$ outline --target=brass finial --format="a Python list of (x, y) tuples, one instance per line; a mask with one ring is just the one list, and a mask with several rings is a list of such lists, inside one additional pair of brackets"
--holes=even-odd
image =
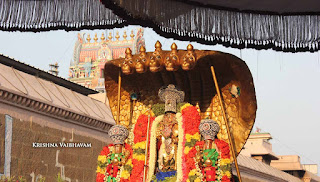
[(188, 52), (189, 51), (193, 51), (193, 47), (190, 43), (187, 47)]
[(100, 39), (103, 41), (105, 40), (105, 37), (103, 32)]
[(177, 46), (174, 42), (171, 46), (171, 50), (173, 51), (177, 51)]
[(98, 39), (97, 34), (96, 32), (95, 34), (94, 40), (96, 43)]
[(111, 42), (112, 38), (112, 33), (110, 31), (109, 34), (108, 38)]
[(126, 48), (125, 54), (127, 55), (125, 56), (126, 58), (131, 57), (132, 57), (132, 52), (130, 48)]
[(89, 44), (91, 40), (90, 35), (89, 33), (87, 36), (87, 39), (86, 39)]
[(139, 53), (145, 53), (146, 51), (146, 50), (144, 46), (141, 46), (139, 51), (141, 52)]
[(115, 37), (118, 42), (120, 37), (119, 35), (119, 32), (117, 30), (116, 35)]
[(156, 50), (161, 50), (162, 46), (160, 42), (158, 40), (155, 45)]
[(135, 31), (131, 30), (131, 34), (130, 35), (132, 41), (134, 38), (134, 32)]
[(124, 40), (126, 40), (127, 36), (126, 32), (125, 30), (123, 36)]

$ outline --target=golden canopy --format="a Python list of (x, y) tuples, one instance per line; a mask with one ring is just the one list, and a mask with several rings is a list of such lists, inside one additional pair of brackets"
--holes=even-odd
[[(222, 113), (211, 72), (210, 67), (214, 67), (221, 91), (228, 122), (235, 140), (236, 151), (240, 152), (248, 137), (255, 121), (257, 106), (254, 86), (252, 76), (245, 62), (233, 55), (216, 51), (193, 50), (192, 45), (188, 45), (187, 50), (177, 50), (177, 46), (173, 44), (170, 51), (162, 51), (160, 42), (157, 42), (155, 52), (145, 52), (144, 46), (140, 48), (140, 54), (135, 55), (131, 55), (131, 51), (127, 49), (126, 54), (126, 58), (115, 59), (105, 64), (104, 74), (105, 78), (105, 86), (110, 105), (114, 118), (117, 119), (118, 83), (119, 72), (121, 69), (122, 81), (121, 85), (120, 112), (120, 123), (129, 127), (130, 122), (136, 122), (138, 116), (153, 104), (160, 103), (158, 96), (158, 90), (163, 86), (170, 84), (176, 85), (185, 92), (185, 101), (198, 106), (200, 110), (202, 119), (206, 118), (210, 118), (218, 122), (221, 127), (218, 137), (228, 142), (228, 137), (225, 124)], [(140, 98), (136, 101), (132, 101), (129, 96), (133, 93), (140, 93)]]

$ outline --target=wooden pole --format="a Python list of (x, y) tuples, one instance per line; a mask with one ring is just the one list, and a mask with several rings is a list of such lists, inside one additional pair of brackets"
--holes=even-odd
[(151, 115), (150, 117), (151, 113), (151, 107), (149, 110), (148, 118), (147, 133), (146, 143), (145, 152), (145, 160), (144, 169), (143, 182), (145, 182), (147, 177), (146, 173), (147, 169), (147, 165), (148, 151), (149, 135), (150, 119)]
[(225, 112), (224, 107), (223, 105), (221, 96), (220, 91), (217, 80), (213, 65), (212, 67), (211, 65), (211, 70), (214, 81), (220, 104), (224, 119), (228, 135), (228, 138), (231, 148), (232, 155), (234, 159), (235, 163), (235, 165), (237, 173), (239, 180), (239, 182), (243, 182), (242, 181), (238, 165), (237, 161), (235, 148), (234, 145), (233, 138), (231, 138), (231, 134), (227, 118)]
[(119, 125), (120, 123), (120, 106), (121, 92), (121, 69), (119, 70), (118, 83), (118, 96), (117, 111), (117, 119), (116, 124)]

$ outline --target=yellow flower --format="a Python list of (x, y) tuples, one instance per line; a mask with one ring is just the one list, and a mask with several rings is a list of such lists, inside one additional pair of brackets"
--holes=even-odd
[(130, 177), (130, 173), (126, 170), (123, 170), (120, 175), (121, 178), (128, 179)]
[(197, 170), (195, 169), (191, 170), (188, 175), (189, 176), (193, 176), (197, 174)]
[(193, 134), (195, 135), (186, 134), (186, 141), (188, 142), (192, 141), (190, 140), (192, 139), (200, 140), (200, 134), (198, 133)]
[(221, 165), (226, 165), (231, 163), (230, 159), (221, 159), (220, 164)]
[(100, 168), (98, 165), (96, 172), (97, 173), (105, 174), (106, 169), (104, 168)]
[(132, 164), (132, 159), (128, 159), (126, 163), (126, 165), (134, 166)]
[(190, 153), (188, 152), (193, 148), (191, 148), (187, 146), (186, 146), (184, 150), (184, 153), (186, 154)]
[(98, 157), (98, 161), (104, 163), (106, 163), (107, 157), (104, 155), (99, 155)]
[(193, 181), (196, 182), (200, 182), (202, 181), (198, 178), (197, 178)]
[(101, 169), (98, 165), (96, 172), (98, 173), (102, 170)]
[[(148, 117), (149, 113), (149, 108), (145, 108), (141, 111), (141, 115), (147, 115)], [(151, 109), (150, 116), (153, 117), (155, 116), (152, 110)]]
[(231, 174), (230, 171), (227, 171), (223, 174), (227, 175), (228, 178), (231, 178)]
[(133, 158), (138, 160), (139, 161), (144, 161), (145, 159), (145, 155), (143, 154), (137, 155), (139, 154), (133, 154)]
[(182, 110), (190, 106), (193, 106), (191, 104), (187, 103), (180, 108), (180, 112), (182, 112)]
[(138, 148), (142, 149), (145, 149), (146, 145), (146, 142), (144, 141), (136, 143), (133, 145), (133, 149), (140, 149)]

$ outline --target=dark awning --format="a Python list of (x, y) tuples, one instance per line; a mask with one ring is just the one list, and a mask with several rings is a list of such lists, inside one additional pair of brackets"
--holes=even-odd
[(247, 47), (258, 49), (266, 49), (271, 48), (276, 50), (296, 52), (303, 51), (314, 51), (319, 50), (320, 34), (320, 2), (316, 0), (295, 1), (283, 0), (255, 1), (256, 0), (240, 0), (236, 1), (228, 0), (191, 0), (187, 1), (175, 0), (102, 0), (80, 0), (2, 0), (0, 7), (0, 29), (12, 31), (44, 31), (56, 29), (74, 30), (104, 28), (112, 28), (132, 24), (136, 24), (148, 27), (152, 27), (156, 32), (163, 36), (181, 40), (196, 41), (201, 43), (214, 45), (218, 43), (228, 46), (243, 48)]
[[(303, 15), (314, 14), (319, 14), (320, 10), (320, 2), (317, 0), (303, 0), (305, 1), (297, 0), (270, 0), (266, 1), (248, 0), (236, 0), (238, 1), (230, 0), (184, 0), (185, 3), (192, 4), (196, 6), (209, 6), (213, 8), (237, 11), (242, 11), (253, 12), (263, 14), (285, 14), (290, 15), (299, 14)], [(180, 0), (175, 0), (178, 1)]]

